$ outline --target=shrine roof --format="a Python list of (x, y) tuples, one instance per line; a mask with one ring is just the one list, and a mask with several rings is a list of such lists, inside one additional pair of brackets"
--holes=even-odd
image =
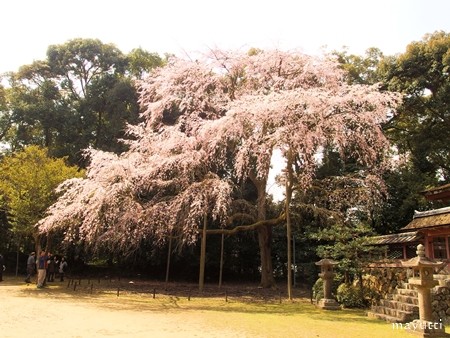
[(424, 237), (417, 231), (409, 231), (411, 232), (407, 232), (392, 234), (376, 236), (370, 238), (370, 244), (373, 245), (383, 245), (403, 243), (407, 243), (416, 242), (422, 239)]
[(450, 199), (450, 184), (446, 184), (439, 187), (432, 188), (421, 192), (422, 195), (428, 200), (434, 200), (449, 201)]
[(412, 221), (408, 225), (400, 230), (410, 230), (417, 229), (432, 228), (450, 225), (450, 207), (446, 207), (444, 208), (436, 209), (432, 210), (419, 212), (420, 211), (415, 211)]

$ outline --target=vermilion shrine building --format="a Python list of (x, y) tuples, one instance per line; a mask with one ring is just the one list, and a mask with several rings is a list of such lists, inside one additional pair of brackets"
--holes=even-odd
[[(427, 257), (442, 260), (450, 260), (450, 206), (421, 212), (416, 211), (411, 222), (406, 227), (402, 228), (400, 233), (374, 237), (372, 244), (377, 245), (387, 245), (386, 258), (395, 259), (409, 259), (416, 256), (416, 249), (418, 244), (423, 244), (425, 247), (425, 253)], [(442, 201), (448, 205), (450, 201), (450, 184), (424, 191), (423, 194), (428, 201)]]

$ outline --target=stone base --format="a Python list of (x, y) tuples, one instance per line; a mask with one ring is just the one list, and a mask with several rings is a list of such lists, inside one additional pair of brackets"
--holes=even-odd
[(327, 310), (340, 310), (341, 308), (339, 304), (333, 299), (320, 299), (317, 305), (319, 308)]
[(441, 322), (437, 322), (423, 321), (418, 319), (404, 325), (407, 332), (415, 335), (421, 337), (450, 337), (450, 335), (446, 334), (444, 324)]

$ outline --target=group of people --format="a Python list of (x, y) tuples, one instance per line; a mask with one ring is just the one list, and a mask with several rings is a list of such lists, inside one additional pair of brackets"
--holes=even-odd
[(57, 272), (62, 283), (64, 280), (64, 276), (68, 267), (68, 265), (64, 257), (58, 258), (50, 253), (44, 252), (46, 251), (41, 251), (39, 256), (36, 260), (35, 252), (30, 253), (27, 262), (27, 275), (25, 281), (27, 283), (31, 283), (31, 278), (35, 273), (37, 269), (37, 287), (41, 288), (45, 286), (47, 282), (53, 282)]

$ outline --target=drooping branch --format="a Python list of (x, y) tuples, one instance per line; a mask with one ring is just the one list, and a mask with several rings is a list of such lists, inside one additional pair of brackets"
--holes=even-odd
[(281, 214), (276, 218), (271, 219), (267, 220), (261, 220), (249, 225), (243, 225), (237, 226), (231, 229), (213, 229), (207, 230), (207, 235), (223, 234), (228, 235), (233, 235), (237, 233), (242, 232), (256, 230), (261, 227), (266, 226), (275, 226), (280, 224), (285, 221), (285, 214), (284, 212)]

